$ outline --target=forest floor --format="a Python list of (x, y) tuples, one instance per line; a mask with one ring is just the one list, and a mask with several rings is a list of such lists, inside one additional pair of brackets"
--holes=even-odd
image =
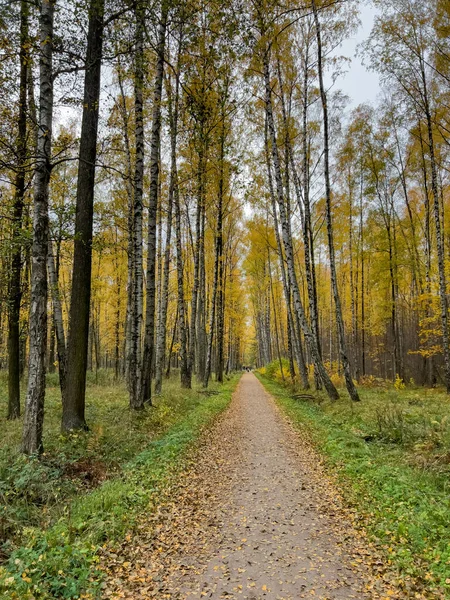
[[(319, 598), (323, 600), (361, 598), (407, 598), (394, 584), (389, 565), (360, 527), (354, 528), (354, 514), (347, 509), (335, 484), (325, 471), (322, 460), (305, 437), (299, 435), (279, 410), (272, 398), (253, 374), (244, 374), (229, 409), (203, 438), (172, 495), (150, 519), (144, 513), (136, 536), (130, 536), (119, 545), (105, 547), (101, 566), (107, 576), (103, 591), (103, 597), (133, 599), (148, 598), (171, 599), (208, 598), (280, 599)], [(429, 598), (433, 596), (416, 593), (411, 598)]]
[(292, 391), (292, 386), (258, 373), (259, 377), (295, 428), (320, 453), (328, 473), (332, 474), (343, 496), (346, 505), (353, 508), (357, 524), (365, 529), (392, 569), (397, 571), (397, 582), (408, 598), (415, 598), (423, 592), (426, 598), (450, 598), (450, 399), (443, 389), (429, 389), (414, 385), (398, 387), (386, 381), (374, 380), (358, 388), (362, 402), (352, 403), (344, 389), (340, 389), (340, 399), (336, 402), (329, 402), (323, 393), (298, 394)]
[(138, 413), (129, 410), (126, 386), (114, 380), (112, 372), (89, 374), (86, 401), (86, 415), (90, 430), (63, 436), (60, 432), (61, 402), (56, 377), (48, 376), (44, 436), (44, 455), (39, 459), (25, 459), (20, 452), (22, 420), (6, 421), (6, 387), (0, 378), (1, 437), (0, 442), (0, 598), (19, 600), (57, 598), (69, 599), (98, 597), (102, 574), (96, 572), (98, 556), (105, 541), (121, 540), (133, 529), (141, 514), (152, 514), (161, 503), (184, 464), (185, 458), (201, 434), (228, 405), (239, 378), (233, 374), (223, 385), (212, 383), (207, 393), (195, 384), (191, 390), (181, 389), (176, 374), (169, 380), (165, 380), (162, 395), (154, 398), (154, 406)]
[[(67, 506), (70, 501), (97, 488), (104, 482), (121, 474), (123, 466), (141, 452), (148, 444), (184, 418), (197, 406), (204, 401), (205, 396), (195, 390), (182, 391), (176, 378), (164, 382), (164, 393), (155, 399), (152, 409), (136, 413), (129, 410), (127, 389), (123, 381), (115, 382), (112, 371), (101, 370), (97, 374), (89, 373), (86, 395), (86, 418), (90, 431), (61, 436), (60, 428), (62, 407), (60, 392), (56, 375), (50, 374), (47, 381), (44, 436), (44, 454), (39, 461), (28, 461), (21, 453), (22, 419), (11, 421), (6, 420), (7, 384), (0, 381), (0, 421), (2, 433), (0, 443), (0, 557), (9, 549), (3, 545), (5, 541), (13, 542), (22, 536), (24, 528), (35, 527), (46, 529), (67, 514)], [(218, 387), (213, 383), (211, 388), (217, 391)]]

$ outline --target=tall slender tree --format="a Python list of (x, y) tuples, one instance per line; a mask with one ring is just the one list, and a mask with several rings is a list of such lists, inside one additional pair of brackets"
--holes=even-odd
[(19, 105), (17, 135), (17, 163), (12, 222), (12, 250), (9, 286), (8, 339), (8, 411), (7, 418), (12, 420), (20, 417), (20, 313), (22, 296), (21, 281), (22, 259), (22, 234), (21, 234), (26, 183), (27, 139), (27, 98), (29, 82), (29, 11), (29, 3), (25, 0), (21, 0), (20, 7), (20, 49), (19, 54), (20, 70), (19, 93)]
[(86, 52), (83, 109), (80, 144), (77, 189), (72, 287), (69, 320), (67, 379), (67, 386), (63, 401), (62, 430), (67, 431), (87, 428), (85, 417), (85, 393), (88, 350), (91, 290), (93, 219), (95, 175), (96, 167), (102, 54), (103, 50), (104, 0), (91, 0), (89, 8), (89, 21)]
[(43, 0), (41, 4), (39, 23), (40, 49), (39, 67), (40, 79), (38, 137), (35, 178), (33, 226), (30, 325), (30, 344), (28, 370), (28, 381), (23, 430), (23, 452), (29, 455), (42, 452), (43, 448), (42, 436), (43, 430), (45, 391), (47, 341), (47, 298), (48, 294), (47, 275), (48, 231), (48, 201), (51, 166), (53, 111), (53, 63), (54, 0)]
[(142, 369), (140, 391), (141, 401), (151, 405), (151, 379), (154, 349), (155, 331), (156, 279), (156, 232), (158, 197), (159, 167), (161, 128), (161, 107), (164, 73), (166, 35), (169, 7), (169, 0), (162, 0), (157, 45), (155, 78), (153, 94), (153, 103), (152, 126), (150, 144), (150, 184), (149, 195), (148, 228), (146, 283), (146, 307), (144, 345), (142, 360)]
[(332, 215), (332, 195), (330, 173), (329, 121), (328, 110), (328, 100), (324, 82), (323, 52), (321, 26), (315, 0), (312, 0), (312, 7), (316, 30), (318, 62), (317, 66), (323, 118), (324, 156), (325, 195), (326, 203), (326, 216), (328, 247), (330, 263), (331, 281), (335, 306), (336, 319), (338, 334), (340, 357), (343, 365), (346, 386), (352, 401), (359, 402), (359, 396), (353, 381), (349, 360), (346, 347), (345, 330), (337, 278), (334, 239)]
[[(313, 362), (318, 371), (323, 384), (330, 398), (335, 401), (339, 395), (326, 370), (321, 359), (317, 342), (307, 322), (303, 304), (301, 299), (295, 267), (291, 236), (284, 200), (280, 161), (277, 145), (277, 140), (272, 105), (272, 93), (270, 73), (270, 44), (266, 41), (262, 51), (262, 60), (264, 72), (265, 94), (265, 108), (272, 153), (272, 159), (274, 167), (277, 200), (280, 214), (283, 241), (288, 271), (294, 302), (294, 306), (301, 324)], [(263, 40), (267, 33), (263, 25), (261, 31)]]

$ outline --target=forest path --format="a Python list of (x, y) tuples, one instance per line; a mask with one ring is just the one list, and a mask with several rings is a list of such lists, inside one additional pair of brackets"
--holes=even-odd
[[(320, 460), (308, 444), (303, 442), (280, 413), (273, 400), (253, 374), (244, 374), (228, 410), (207, 434), (169, 502), (162, 506), (150, 524), (144, 519), (137, 538), (127, 543), (109, 563), (107, 570), (109, 575), (104, 597), (123, 598), (161, 598), (180, 599), (209, 598), (278, 599), (319, 598), (324, 600), (360, 598), (383, 598), (387, 596), (380, 578), (373, 580), (383, 587), (376, 592), (369, 573), (369, 554), (367, 541), (353, 529), (349, 515), (343, 508), (338, 493), (324, 473)], [(388, 597), (397, 597), (390, 591)]]

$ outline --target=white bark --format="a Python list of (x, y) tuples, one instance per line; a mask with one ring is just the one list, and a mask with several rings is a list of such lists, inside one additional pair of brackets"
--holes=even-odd
[(60, 292), (55, 265), (53, 251), (53, 245), (50, 239), (48, 245), (47, 267), (51, 291), (53, 310), (53, 316), (56, 335), (58, 359), (58, 366), (61, 392), (64, 396), (65, 390), (67, 360), (66, 353), (66, 344), (63, 320), (63, 316)]
[(321, 359), (320, 354), (316, 340), (308, 324), (301, 298), (295, 269), (294, 256), (290, 231), (284, 200), (283, 185), (281, 173), (280, 161), (278, 152), (272, 105), (269, 63), (269, 52), (266, 48), (263, 58), (265, 89), (265, 101), (267, 121), (272, 150), (276, 188), (282, 231), (282, 236), (285, 252), (289, 278), (293, 295), (294, 307), (296, 311), (314, 364), (319, 372), (322, 381), (331, 400), (336, 400), (339, 396), (337, 390), (331, 381)]
[(23, 431), (23, 451), (27, 454), (39, 453), (43, 451), (42, 438), (44, 411), (47, 340), (47, 268), (46, 264), (48, 248), (48, 197), (51, 166), (52, 119), (53, 115), (53, 76), (52, 69), (54, 4), (53, 0), (42, 0), (40, 18), (40, 92), (39, 125), (34, 197), (31, 291), (30, 312), (30, 338), (28, 382)]

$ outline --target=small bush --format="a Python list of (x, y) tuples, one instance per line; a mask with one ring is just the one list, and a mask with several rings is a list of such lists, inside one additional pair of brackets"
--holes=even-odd
[(332, 374), (330, 378), (333, 384), (337, 387), (342, 387), (346, 384), (345, 383), (343, 375), (340, 375), (340, 374), (336, 372)]
[(406, 388), (406, 386), (403, 379), (397, 373), (396, 376), (394, 384), (394, 388), (397, 390), (402, 390)]
[(372, 375), (366, 375), (360, 378), (360, 385), (366, 388), (372, 389), (373, 388), (384, 389), (388, 389), (388, 384), (386, 380)]
[[(283, 382), (283, 377), (281, 371), (280, 360), (275, 360), (265, 366), (265, 371), (264, 375), (268, 378), (274, 381), (281, 383)], [(284, 378), (285, 382), (292, 383), (290, 376), (289, 362), (288, 359), (283, 358), (281, 361), (282, 365)]]
[(405, 414), (403, 408), (389, 403), (387, 406), (377, 408), (376, 414), (378, 429), (378, 436), (381, 440), (393, 443), (398, 443), (403, 444), (406, 438), (410, 436), (409, 428), (405, 420)]

